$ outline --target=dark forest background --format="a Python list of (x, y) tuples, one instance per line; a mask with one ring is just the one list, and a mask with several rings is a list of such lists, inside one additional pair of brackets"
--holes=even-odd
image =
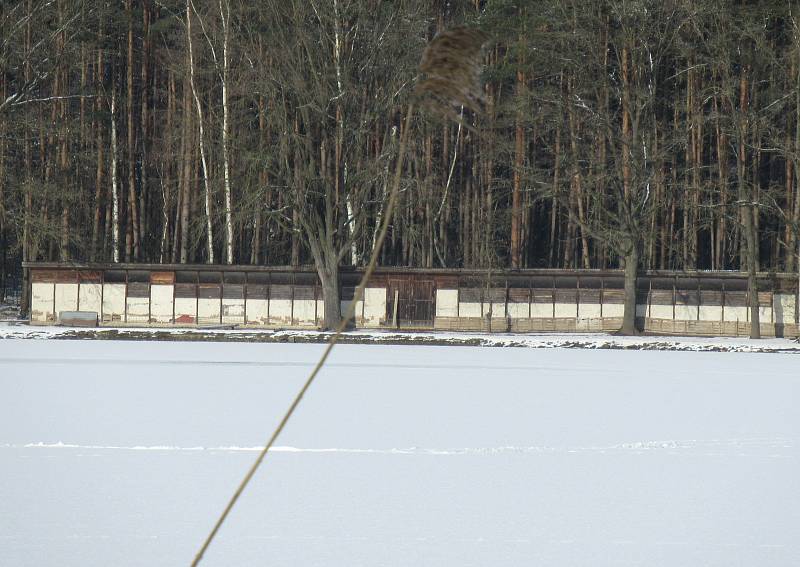
[(405, 163), (401, 199), (381, 261), (384, 266), (520, 268), (530, 267), (603, 268), (633, 263), (640, 269), (725, 269), (796, 270), (800, 213), (800, 10), (794, 1), (584, 0), (259, 0), (7, 0), (0, 4), (0, 241), (4, 273), (18, 270), (22, 260), (217, 263), (294, 265), (314, 263), (314, 245), (325, 247), (344, 265), (362, 265), (370, 255), (397, 149), (404, 109), (413, 95), (417, 66), (426, 44), (438, 31), (466, 23), (491, 35), (485, 51), (485, 102), (480, 112), (453, 106), (449, 118), (425, 111), (415, 114)]

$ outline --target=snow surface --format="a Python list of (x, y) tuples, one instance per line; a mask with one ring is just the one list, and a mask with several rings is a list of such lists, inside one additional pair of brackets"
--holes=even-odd
[[(359, 343), (372, 343), (543, 348), (567, 348), (736, 352), (784, 352), (800, 354), (800, 341), (781, 338), (768, 338), (757, 340), (741, 337), (618, 336), (607, 333), (475, 333), (471, 332), (358, 330), (345, 333), (342, 340)], [(241, 328), (118, 327), (76, 328), (57, 326), (35, 326), (0, 323), (0, 339), (82, 339), (189, 340), (244, 342), (327, 342), (331, 333), (314, 330), (284, 330)]]
[[(204, 565), (356, 566), (457, 565), (517, 565), (784, 566), (800, 564), (800, 469), (798, 461), (800, 358), (787, 354), (362, 345), (340, 345), (315, 384), (207, 553)], [(51, 341), (7, 339), (0, 342), (0, 566), (187, 565), (321, 351), (324, 345), (121, 341)]]

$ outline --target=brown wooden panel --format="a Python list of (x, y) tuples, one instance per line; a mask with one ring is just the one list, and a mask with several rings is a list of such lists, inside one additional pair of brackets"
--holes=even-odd
[(726, 291), (724, 297), (724, 301), (726, 306), (735, 307), (747, 307), (747, 293), (742, 291)]
[(31, 272), (31, 281), (35, 283), (54, 283), (58, 281), (57, 276), (58, 270), (54, 270), (32, 269)]
[(197, 297), (204, 299), (219, 299), (221, 293), (220, 284), (198, 284), (197, 289)]
[(388, 290), (387, 313), (393, 316), (395, 309), (395, 296), (397, 296), (397, 310), (398, 323), (413, 324), (422, 326), (433, 325), (434, 313), (434, 280), (417, 277), (390, 276)]
[(196, 284), (190, 283), (175, 283), (175, 289), (174, 293), (176, 298), (197, 298), (197, 293)]
[(56, 281), (59, 283), (78, 283), (78, 270), (58, 270), (56, 273)]
[(240, 284), (227, 283), (223, 285), (223, 298), (228, 299), (244, 299), (244, 286)]
[(574, 304), (577, 300), (577, 289), (557, 289), (555, 293), (556, 293), (556, 303), (569, 303)]
[(294, 299), (299, 300), (312, 300), (316, 299), (316, 290), (314, 286), (296, 285), (294, 288)]
[(31, 269), (31, 278), (32, 282), (41, 283), (77, 283), (79, 282), (77, 270), (40, 269)]
[(660, 290), (655, 289), (650, 292), (648, 299), (649, 303), (653, 305), (672, 305), (673, 299), (673, 294), (672, 290)]
[(603, 304), (624, 304), (624, 300), (625, 296), (624, 290), (614, 289), (604, 289), (603, 292)]
[(718, 306), (722, 305), (722, 292), (714, 290), (715, 291), (702, 289), (700, 292), (700, 304), (704, 306)]
[(676, 290), (675, 295), (675, 302), (677, 305), (696, 306), (699, 304), (699, 298), (696, 290)]
[(263, 284), (258, 284), (249, 282), (246, 287), (246, 294), (248, 299), (266, 299), (268, 291), (268, 286)]
[(581, 288), (579, 292), (579, 302), (582, 304), (599, 304), (601, 297), (601, 289), (587, 289)]
[(388, 277), (383, 274), (373, 274), (368, 281), (367, 287), (386, 287), (388, 284)]
[(528, 303), (530, 300), (530, 290), (522, 288), (509, 288), (508, 293), (508, 301), (511, 303)]
[(552, 289), (533, 289), (532, 303), (543, 304), (552, 304), (554, 299), (554, 293)]
[(140, 282), (130, 282), (127, 286), (127, 297), (146, 298), (150, 298), (150, 286), (148, 283)]
[(458, 276), (443, 275), (439, 275), (434, 277), (434, 279), (437, 289), (458, 289), (459, 285)]
[(171, 271), (162, 271), (158, 272), (150, 272), (150, 282), (153, 284), (164, 284), (169, 285), (175, 283), (175, 272)]
[(500, 303), (505, 302), (506, 294), (506, 290), (503, 288), (491, 288), (485, 291), (484, 296), (486, 301), (490, 301), (496, 303)]
[(270, 299), (277, 300), (291, 300), (293, 295), (292, 292), (292, 285), (274, 285), (274, 284), (270, 286)]
[(459, 301), (467, 303), (481, 303), (483, 294), (481, 289), (471, 288), (460, 288), (459, 291)]
[(80, 283), (101, 283), (103, 279), (101, 271), (86, 270), (78, 271), (78, 276)]

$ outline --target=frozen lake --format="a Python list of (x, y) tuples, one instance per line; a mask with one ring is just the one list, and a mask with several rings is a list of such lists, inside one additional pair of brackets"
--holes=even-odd
[[(462, 347), (340, 345), (241, 500), (207, 553), (203, 565), (358, 566), (516, 566), (520, 565), (785, 566), (800, 564), (800, 359), (798, 355)], [(227, 501), (321, 352), (323, 345), (9, 340), (0, 342), (0, 566), (133, 566), (188, 565)]]

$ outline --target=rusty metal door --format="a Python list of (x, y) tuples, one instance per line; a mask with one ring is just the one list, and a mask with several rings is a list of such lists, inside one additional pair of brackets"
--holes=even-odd
[(395, 311), (395, 299), (397, 299), (397, 325), (405, 327), (433, 327), (434, 311), (434, 279), (419, 279), (412, 277), (390, 277), (388, 286), (387, 317), (390, 324), (393, 320)]

